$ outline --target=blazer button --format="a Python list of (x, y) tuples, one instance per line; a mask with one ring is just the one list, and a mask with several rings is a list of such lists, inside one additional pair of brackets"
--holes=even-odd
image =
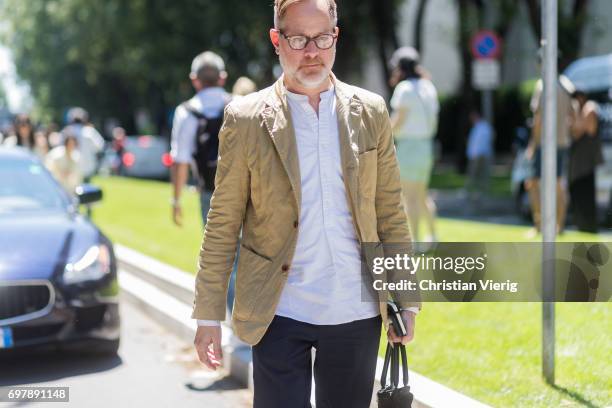
[(295, 229), (296, 228), (297, 228), (299, 224), (298, 221), (294, 221), (293, 225)]
[(281, 266), (283, 267), (281, 268), (283, 272), (287, 272), (289, 269), (289, 265), (285, 264)]

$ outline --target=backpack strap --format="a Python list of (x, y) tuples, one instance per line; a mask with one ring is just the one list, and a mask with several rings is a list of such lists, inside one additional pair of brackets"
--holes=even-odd
[[(208, 118), (201, 112), (191, 105), (190, 100), (188, 100), (179, 105), (181, 106), (198, 119), (204, 119), (208, 120)], [(228, 105), (232, 100), (232, 95), (228, 93), (226, 93), (224, 97), (224, 107)]]
[(201, 120), (202, 119), (206, 119), (205, 115), (204, 114), (200, 112), (191, 105), (189, 101), (185, 101), (187, 102), (183, 102), (180, 106), (187, 110), (190, 114), (194, 115), (197, 119)]

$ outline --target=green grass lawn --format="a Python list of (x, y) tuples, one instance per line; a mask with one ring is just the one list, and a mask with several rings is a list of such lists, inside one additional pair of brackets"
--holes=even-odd
[[(415, 340), (408, 345), (409, 365), (416, 371), (432, 379), (495, 407), (567, 407), (573, 406), (604, 407), (612, 405), (612, 369), (610, 365), (612, 350), (611, 335), (612, 308), (609, 303), (584, 304), (560, 303), (556, 305), (556, 388), (546, 385), (541, 376), (541, 303), (426, 303), (417, 319)], [(380, 355), (384, 353), (386, 337), (382, 336)]]
[[(573, 406), (604, 407), (612, 405), (612, 308), (610, 303), (586, 304), (557, 303), (557, 341), (556, 360), (557, 388), (544, 384), (540, 374), (541, 305), (536, 303), (484, 303), (476, 304), (426, 303), (418, 318), (415, 341), (409, 345), (409, 363), (417, 372), (479, 400), (497, 407), (569, 407)], [(168, 183), (117, 178), (96, 178), (95, 183), (104, 189), (104, 201), (94, 209), (94, 221), (115, 241), (194, 274), (202, 234), (198, 198), (195, 192), (186, 190), (183, 198), (184, 214), (184, 227), (173, 226), (169, 205), (170, 187)], [(527, 227), (513, 226), (445, 219), (439, 219), (439, 236), (446, 241), (525, 242)], [(566, 231), (560, 241), (585, 241), (600, 240), (601, 236)], [(383, 335), (381, 353), (385, 340)]]
[(197, 259), (201, 242), (203, 229), (200, 215), (199, 198), (196, 192), (190, 189), (185, 189), (182, 197), (183, 215), (183, 227), (178, 227), (172, 222), (170, 201), (171, 195), (171, 186), (165, 182), (120, 178), (104, 178), (98, 177), (93, 182), (103, 189), (104, 200), (93, 209), (93, 219), (114, 242), (124, 245), (191, 273), (196, 273)]

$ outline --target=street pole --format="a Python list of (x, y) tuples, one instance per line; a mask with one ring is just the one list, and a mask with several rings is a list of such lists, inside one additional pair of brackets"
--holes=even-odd
[(555, 253), (556, 227), (556, 188), (557, 110), (557, 84), (558, 80), (557, 65), (557, 11), (558, 7), (557, 0), (545, 0), (543, 4), (542, 17), (543, 36), (542, 40), (543, 58), (543, 137), (541, 142), (542, 152), (542, 230), (543, 234), (542, 285), (543, 292), (542, 315), (543, 322), (542, 333), (542, 369), (545, 380), (550, 384), (554, 384), (555, 378), (555, 305), (554, 301), (555, 273), (555, 265), (554, 261)]

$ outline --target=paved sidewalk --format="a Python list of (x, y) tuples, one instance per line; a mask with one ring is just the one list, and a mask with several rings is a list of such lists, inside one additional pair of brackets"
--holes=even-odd
[(17, 356), (13, 359), (0, 361), (0, 367), (11, 369), (0, 370), (0, 386), (56, 386), (69, 387), (69, 403), (30, 402), (0, 403), (0, 407), (31, 407), (106, 408), (110, 407), (123, 408), (252, 408), (252, 394), (248, 389), (230, 377), (227, 371), (211, 372), (199, 363), (192, 344), (178, 337), (172, 328), (159, 323), (127, 301), (122, 293), (120, 307), (122, 324), (120, 349), (117, 357), (91, 356), (81, 353), (32, 352), (25, 356)]

